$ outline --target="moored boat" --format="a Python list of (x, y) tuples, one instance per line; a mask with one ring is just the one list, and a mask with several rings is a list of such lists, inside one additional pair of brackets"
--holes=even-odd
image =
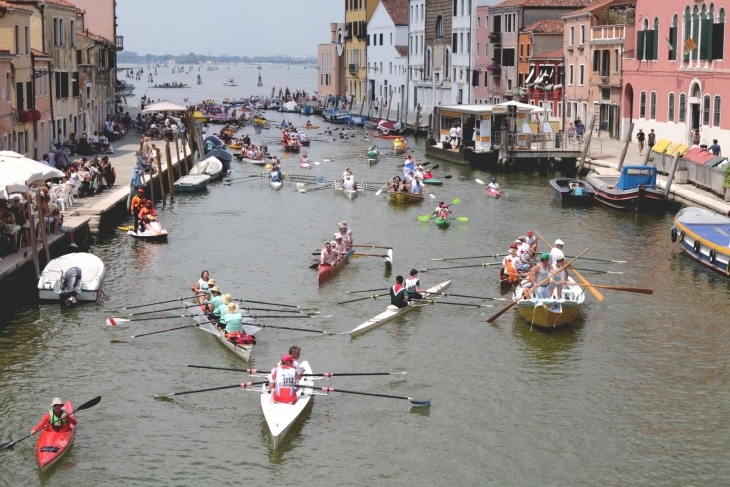
[(678, 241), (688, 255), (711, 268), (730, 277), (730, 218), (703, 208), (687, 207), (679, 211), (674, 220), (674, 225), (671, 230), (671, 238), (672, 242)]
[(656, 185), (656, 167), (652, 166), (630, 165), (632, 166), (623, 166), (620, 176), (602, 176), (592, 170), (585, 178), (595, 193), (595, 199), (608, 206), (620, 210), (629, 210), (639, 212), (664, 210), (666, 206), (666, 198), (663, 190)]
[[(266, 383), (262, 385), (261, 401), (261, 405), (263, 413), (271, 434), (273, 448), (277, 448), (285, 437), (288, 432), (311, 400), (313, 383), (312, 378), (305, 377), (300, 380), (298, 385), (311, 387), (297, 387), (297, 401), (294, 403), (278, 403), (274, 401), (273, 395), (268, 388)], [(312, 374), (312, 369), (307, 361), (303, 361), (299, 365), (303, 369), (305, 374)]]
[(105, 266), (102, 260), (94, 254), (80, 252), (67, 254), (51, 260), (45, 267), (42, 272), (37, 285), (40, 300), (60, 300), (62, 305), (70, 306), (79, 301), (85, 301), (94, 302), (98, 300), (105, 274)]
[(189, 174), (192, 175), (202, 175), (204, 174), (209, 176), (211, 181), (219, 179), (223, 173), (223, 165), (221, 161), (215, 157), (210, 157), (206, 159), (198, 162), (190, 169)]
[(233, 158), (233, 154), (227, 151), (221, 146), (205, 152), (203, 156), (200, 160), (204, 161), (214, 157), (220, 161), (222, 166), (222, 175), (227, 174), (230, 168)]
[(582, 203), (593, 203), (595, 194), (593, 188), (585, 182), (577, 180), (573, 178), (556, 178), (550, 180), (550, 184), (553, 190), (556, 199), (567, 202)]
[(425, 194), (421, 193), (416, 194), (412, 193), (396, 191), (388, 191), (387, 194), (391, 201), (395, 203), (409, 204), (416, 203), (420, 202), (424, 200)]
[[(349, 334), (351, 337), (355, 337), (380, 326), (386, 322), (410, 310), (422, 306), (419, 304), (411, 304), (404, 308), (398, 308), (390, 304), (384, 312), (367, 321), (350, 331)], [(424, 299), (429, 299), (442, 292), (449, 287), (452, 281), (449, 280), (427, 289), (423, 295)]]
[(422, 180), (424, 184), (439, 186), (443, 185), (443, 181), (437, 178), (429, 178), (427, 179), (425, 178)]
[[(36, 446), (36, 455), (39, 466), (42, 472), (46, 471), (59, 461), (64, 454), (68, 451), (72, 444), (75, 436), (76, 425), (68, 423), (69, 431), (54, 431), (53, 428), (44, 428), (39, 435)], [(71, 413), (74, 409), (70, 400), (64, 404), (63, 408), (67, 413)]]
[(174, 182), (173, 186), (176, 192), (197, 192), (205, 190), (211, 178), (206, 173), (201, 175), (189, 175), (183, 176)]
[(526, 299), (521, 299), (523, 290), (520, 285), (514, 293), (514, 299), (519, 300), (516, 306), (521, 316), (532, 325), (543, 328), (552, 328), (570, 323), (576, 318), (585, 299), (585, 295), (582, 287), (576, 285), (570, 276), (567, 280), (572, 284), (564, 284), (562, 292), (562, 299), (557, 299), (555, 290), (549, 299), (538, 299), (532, 292)]

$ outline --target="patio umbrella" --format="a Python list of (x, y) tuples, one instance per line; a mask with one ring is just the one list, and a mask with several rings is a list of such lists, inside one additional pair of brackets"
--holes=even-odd
[(21, 180), (14, 179), (6, 174), (2, 174), (0, 177), (0, 197), (7, 200), (10, 194), (15, 192), (26, 193), (29, 191), (27, 185)]
[(40, 180), (46, 180), (52, 178), (59, 178), (66, 175), (60, 170), (46, 165), (26, 157), (18, 153), (10, 151), (0, 151), (0, 166), (3, 174), (11, 179), (24, 181), (27, 184)]
[(146, 106), (142, 113), (159, 112), (186, 112), (187, 108), (173, 103), (164, 101), (156, 103)]

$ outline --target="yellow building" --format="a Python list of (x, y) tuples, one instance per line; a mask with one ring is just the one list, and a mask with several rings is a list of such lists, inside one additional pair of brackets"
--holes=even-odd
[(345, 81), (345, 88), (348, 98), (352, 97), (357, 104), (363, 102), (367, 93), (367, 24), (379, 3), (379, 0), (346, 0), (345, 7), (345, 19), (346, 31), (344, 47), (346, 72)]

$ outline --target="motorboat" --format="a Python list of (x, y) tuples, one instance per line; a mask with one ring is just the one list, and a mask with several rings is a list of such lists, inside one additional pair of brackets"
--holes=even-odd
[(144, 231), (141, 232), (137, 229), (133, 228), (127, 231), (127, 234), (132, 237), (137, 239), (151, 241), (166, 241), (168, 236), (168, 231), (162, 228), (159, 222), (155, 220), (145, 223)]
[(198, 162), (190, 169), (189, 174), (192, 175), (208, 175), (212, 182), (222, 177), (223, 173), (223, 164), (219, 159), (213, 156)]
[(223, 82), (223, 86), (228, 86), (233, 87), (238, 86), (234, 79), (228, 79)]
[(64, 255), (51, 260), (45, 267), (42, 272), (37, 285), (40, 300), (59, 300), (62, 305), (67, 307), (75, 305), (79, 301), (94, 302), (98, 300), (106, 272), (105, 265), (101, 259), (92, 253), (77, 252)]

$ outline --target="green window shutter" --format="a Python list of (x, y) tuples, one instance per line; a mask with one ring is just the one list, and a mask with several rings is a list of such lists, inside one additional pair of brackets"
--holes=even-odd
[(724, 23), (718, 23), (713, 25), (712, 40), (712, 55), (713, 59), (723, 59), (724, 55)]
[(712, 54), (712, 39), (713, 23), (713, 19), (701, 19), (701, 27), (702, 31), (701, 34), (700, 57), (703, 60), (709, 60), (713, 59)]
[(643, 60), (645, 59), (644, 55), (645, 35), (646, 31), (640, 31), (638, 32), (637, 43), (637, 54), (636, 58), (639, 60)]
[(649, 51), (651, 54), (651, 59), (653, 60), (657, 60), (658, 58), (658, 43), (659, 35), (658, 37), (659, 31), (657, 30), (653, 30), (651, 35), (652, 41), (652, 47), (651, 51)]
[(677, 44), (677, 28), (671, 26), (669, 34), (669, 41), (672, 46), (669, 50), (668, 56), (668, 60), (672, 61), (676, 61), (676, 55), (679, 48)]

